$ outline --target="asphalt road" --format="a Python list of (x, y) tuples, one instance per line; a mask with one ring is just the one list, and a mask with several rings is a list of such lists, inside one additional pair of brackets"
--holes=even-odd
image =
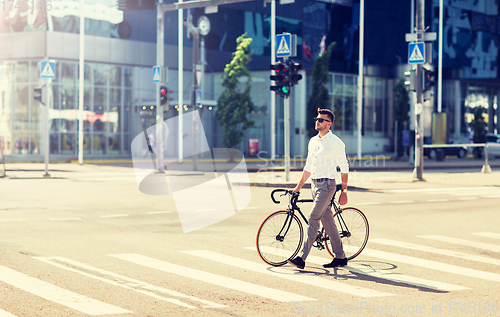
[[(388, 186), (373, 186), (367, 190), (349, 191), (349, 204), (364, 211), (370, 222), (370, 241), (362, 254), (342, 269), (324, 269), (321, 264), (331, 261), (326, 251), (313, 250), (303, 271), (289, 266), (274, 268), (264, 264), (255, 251), (255, 235), (262, 220), (272, 211), (286, 206), (273, 204), (269, 197), (272, 188), (251, 187), (251, 202), (240, 212), (225, 220), (200, 230), (184, 233), (172, 196), (154, 196), (142, 194), (137, 188), (131, 169), (105, 166), (88, 166), (84, 168), (54, 174), (62, 177), (31, 179), (18, 172), (18, 179), (0, 179), (0, 316), (116, 316), (294, 316), (298, 315), (429, 316), (500, 316), (500, 237), (498, 207), (500, 200), (500, 187), (489, 184), (462, 182), (399, 182), (409, 173), (371, 174), (370, 178)], [(304, 189), (301, 195), (308, 197), (309, 191)], [(438, 179), (441, 174), (428, 175)]]

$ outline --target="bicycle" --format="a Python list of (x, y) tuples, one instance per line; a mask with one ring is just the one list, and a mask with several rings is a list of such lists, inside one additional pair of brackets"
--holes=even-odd
[[(257, 233), (256, 242), (257, 250), (260, 257), (263, 261), (272, 266), (280, 266), (286, 264), (288, 259), (293, 259), (299, 251), (303, 242), (303, 226), (297, 214), (297, 211), (307, 226), (308, 221), (296, 203), (302, 203), (313, 202), (313, 199), (304, 199), (298, 200), (299, 194), (291, 190), (281, 189), (276, 189), (271, 192), (271, 197), (274, 203), (279, 204), (280, 202), (275, 199), (274, 194), (278, 192), (284, 192), (281, 196), (289, 195), (289, 204), (287, 210), (279, 210), (272, 213), (262, 222)], [(344, 247), (344, 251), (348, 260), (352, 260), (361, 253), (367, 243), (369, 234), (369, 225), (366, 217), (361, 210), (353, 207), (342, 208), (335, 200), (336, 192), (332, 198), (330, 204), (333, 210), (335, 222)], [(321, 227), (319, 231), (313, 246), (321, 250), (326, 248), (331, 257), (335, 257), (331, 247), (329, 238), (324, 231), (324, 227)], [(337, 191), (341, 190), (341, 184), (337, 184)]]

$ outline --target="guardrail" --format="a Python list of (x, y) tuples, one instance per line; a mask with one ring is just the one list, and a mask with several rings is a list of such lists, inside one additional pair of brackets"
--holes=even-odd
[(486, 173), (490, 173), (491, 171), (491, 167), (489, 166), (488, 159), (488, 147), (500, 147), (500, 143), (496, 144), (497, 143), (468, 143), (464, 144), (424, 144), (424, 148), (442, 148), (461, 147), (470, 148), (468, 147), (475, 148), (484, 147), (484, 152), (485, 162), (481, 170), (481, 172)]

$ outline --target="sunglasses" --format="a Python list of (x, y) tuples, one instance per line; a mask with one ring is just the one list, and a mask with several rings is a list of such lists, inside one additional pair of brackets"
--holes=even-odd
[(320, 122), (318, 123), (323, 123), (323, 121), (331, 122), (331, 121), (326, 119), (320, 118), (314, 118), (314, 120)]

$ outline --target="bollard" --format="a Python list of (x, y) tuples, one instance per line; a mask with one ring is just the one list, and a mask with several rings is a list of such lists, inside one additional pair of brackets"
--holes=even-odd
[(485, 152), (484, 150), (485, 156), (485, 163), (482, 168), (481, 171), (483, 173), (491, 173), (491, 167), (489, 166), (488, 159), (488, 148), (487, 144), (484, 144)]

